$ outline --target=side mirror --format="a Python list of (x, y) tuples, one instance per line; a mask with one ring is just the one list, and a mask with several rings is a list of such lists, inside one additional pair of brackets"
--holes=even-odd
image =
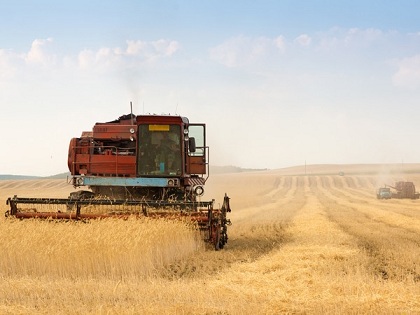
[(192, 153), (196, 152), (196, 146), (195, 139), (194, 137), (190, 137), (188, 141), (189, 143), (189, 151)]

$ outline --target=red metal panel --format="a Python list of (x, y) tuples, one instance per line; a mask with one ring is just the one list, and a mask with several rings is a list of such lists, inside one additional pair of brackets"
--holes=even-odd
[[(96, 124), (93, 128), (93, 138), (96, 139), (130, 139), (130, 137), (135, 137), (137, 126), (131, 125), (122, 125), (102, 124)], [(135, 131), (133, 132), (129, 131), (131, 130)]]
[(205, 158), (202, 156), (189, 156), (188, 159), (187, 169), (187, 173), (192, 174), (206, 174), (206, 167)]
[(92, 155), (89, 167), (89, 174), (110, 174), (130, 176), (135, 176), (136, 170), (136, 160), (135, 156), (129, 156), (107, 155)]
[(72, 175), (88, 174), (88, 169), (89, 161), (90, 159), (88, 154), (76, 154), (75, 156), (75, 160), (73, 164), (73, 166), (74, 174), (72, 171)]
[(99, 155), (77, 154), (75, 160), (77, 161), (73, 164), (74, 174), (72, 175), (81, 174), (89, 175), (96, 174), (101, 174), (125, 176), (134, 177), (136, 174), (136, 157), (134, 156), (103, 155)]
[(75, 175), (75, 171), (74, 167), (75, 165), (74, 163), (76, 159), (76, 152), (75, 148), (77, 144), (77, 138), (72, 138), (69, 145), (68, 158), (68, 168), (72, 175)]
[(186, 120), (186, 119), (180, 116), (170, 116), (140, 115), (141, 116), (137, 116), (137, 124), (179, 124), (183, 123), (183, 119)]

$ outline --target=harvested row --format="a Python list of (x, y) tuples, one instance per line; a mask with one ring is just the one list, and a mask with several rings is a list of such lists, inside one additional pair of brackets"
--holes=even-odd
[(385, 280), (391, 278), (396, 280), (416, 282), (420, 281), (420, 267), (416, 263), (420, 258), (420, 227), (419, 223), (400, 214), (387, 213), (378, 207), (358, 203), (350, 202), (336, 194), (332, 193), (333, 189), (329, 188), (318, 188), (318, 198), (330, 219), (335, 222), (347, 233), (357, 238), (359, 246), (372, 258), (372, 272), (378, 276)]
[(323, 177), (321, 186), (327, 190), (329, 194), (338, 200), (344, 200), (349, 203), (356, 204), (358, 208), (365, 207), (369, 212), (374, 211), (378, 211), (378, 209), (386, 210), (387, 217), (391, 211), (401, 215), (398, 217), (405, 216), (409, 221), (411, 217), (420, 219), (420, 211), (418, 211), (420, 200), (402, 199), (380, 200), (376, 199), (374, 192), (369, 192), (362, 196), (359, 191), (349, 190), (351, 189), (338, 188), (331, 183), (330, 177)]
[[(229, 230), (229, 238), (228, 247), (217, 254), (210, 251), (199, 251), (190, 256), (188, 262), (180, 261), (172, 264), (163, 277), (171, 279), (186, 278), (198, 279), (200, 277), (213, 275), (217, 272), (228, 272), (233, 265), (238, 264), (256, 262), (262, 257), (279, 248), (289, 241), (290, 235), (288, 231), (292, 223), (293, 218), (305, 204), (305, 192), (302, 178), (293, 177), (279, 178), (275, 176), (269, 184), (270, 189), (265, 190), (263, 199), (255, 198), (250, 201), (254, 204), (247, 203), (247, 207), (240, 209), (235, 208), (230, 216), (233, 223)], [(277, 199), (266, 197), (276, 195)]]

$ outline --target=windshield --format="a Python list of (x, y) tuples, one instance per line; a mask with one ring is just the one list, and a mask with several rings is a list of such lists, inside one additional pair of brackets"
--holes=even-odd
[(138, 144), (139, 148), (138, 153), (138, 161), (137, 165), (139, 175), (181, 175), (182, 165), (180, 129), (180, 125), (149, 125), (139, 125), (139, 131)]

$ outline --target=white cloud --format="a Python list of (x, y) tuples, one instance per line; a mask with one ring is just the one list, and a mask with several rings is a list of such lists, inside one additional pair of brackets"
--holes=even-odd
[(31, 47), (29, 51), (24, 57), (25, 61), (29, 64), (36, 64), (47, 65), (53, 62), (54, 58), (54, 56), (50, 54), (48, 54), (45, 50), (45, 46), (53, 41), (51, 37), (47, 39), (35, 39), (32, 43)]
[(55, 72), (59, 71), (63, 69), (70, 70), (81, 69), (85, 71), (90, 70), (101, 72), (109, 70), (119, 69), (132, 66), (133, 64), (137, 66), (141, 64), (152, 64), (162, 59), (173, 57), (180, 50), (180, 44), (176, 41), (163, 39), (152, 41), (128, 40), (125, 47), (103, 47), (97, 50), (85, 49), (74, 55), (58, 55), (51, 45), (53, 38), (46, 39), (35, 39), (31, 44), (30, 49), (26, 52), (15, 52), (11, 50), (0, 49), (0, 78), (5, 79), (10, 78), (20, 71), (28, 73), (29, 67), (43, 67), (43, 74), (48, 69)]
[(310, 45), (312, 40), (310, 36), (306, 34), (301, 34), (303, 35), (300, 35), (296, 38), (295, 38), (294, 42), (297, 43), (302, 46), (308, 46)]
[(275, 46), (279, 49), (278, 50), (282, 52), (285, 51), (286, 47), (286, 42), (284, 37), (282, 36), (278, 36), (278, 37), (274, 39)]
[(0, 78), (7, 78), (13, 76), (15, 72), (15, 68), (13, 65), (12, 59), (14, 58), (13, 54), (9, 51), (8, 50), (0, 49)]
[[(44, 70), (48, 69), (55, 70), (58, 65), (56, 61), (60, 59), (56, 54), (52, 53), (52, 48), (49, 47), (53, 40), (51, 37), (46, 39), (35, 39), (31, 44), (30, 49), (26, 52), (16, 52), (12, 50), (8, 50), (0, 49), (0, 78), (5, 79), (11, 79), (17, 77), (23, 73), (25, 73), (24, 78), (31, 74), (47, 73)], [(39, 67), (42, 67), (43, 71), (39, 72)]]
[(377, 29), (370, 28), (366, 29), (352, 28), (347, 31), (347, 33), (345, 39), (346, 42), (355, 41), (373, 42), (380, 39), (384, 36), (384, 34), (381, 30)]
[(298, 36), (291, 41), (287, 41), (285, 37), (281, 35), (273, 38), (265, 37), (247, 37), (243, 35), (231, 38), (210, 50), (210, 58), (228, 67), (237, 67), (246, 66), (266, 60), (271, 60), (270, 58), (278, 59), (279, 53), (283, 54), (292, 52), (297, 53), (304, 48), (311, 47), (314, 51), (325, 52), (330, 52), (346, 54), (348, 50), (356, 51), (363, 49), (374, 49), (379, 44), (383, 45), (390, 34), (394, 35), (392, 32), (386, 33), (376, 29), (360, 29), (356, 28), (348, 29), (336, 28), (331, 29), (326, 32), (321, 32), (311, 36), (308, 34), (302, 34)]
[(132, 40), (127, 40), (127, 45), (126, 54), (129, 55), (137, 55), (146, 50), (148, 45), (146, 42), (139, 40), (136, 41)]
[[(377, 72), (378, 76), (389, 75), (388, 83), (391, 79), (392, 71), (389, 60), (401, 59), (410, 55), (417, 53), (420, 43), (420, 37), (412, 34), (402, 34), (395, 31), (385, 31), (373, 28), (352, 28), (348, 29), (335, 27), (323, 32), (318, 32), (313, 34), (303, 33), (292, 39), (287, 39), (282, 35), (271, 37), (251, 37), (242, 35), (230, 38), (211, 48), (209, 52), (210, 59), (229, 68), (240, 68), (251, 73), (279, 74), (284, 73), (288, 70), (295, 72), (300, 71), (311, 71), (319, 73), (344, 73), (344, 69), (351, 70), (347, 73), (356, 74), (356, 68), (359, 73), (371, 73), (371, 79)], [(405, 69), (402, 63), (401, 72), (396, 77), (397, 85), (402, 83), (402, 72), (411, 74), (411, 81), (417, 73), (416, 69)], [(276, 69), (283, 69), (276, 73), (271, 70)]]
[(147, 64), (152, 63), (159, 59), (171, 57), (180, 49), (180, 45), (177, 41), (161, 39), (160, 40), (148, 42), (139, 40), (126, 40), (127, 47), (123, 48), (119, 47), (113, 48), (104, 47), (99, 49), (98, 51), (85, 50), (79, 53), (78, 59), (79, 65), (82, 69), (93, 67), (99, 70), (124, 67), (132, 65), (133, 63), (140, 64), (142, 63)]
[(127, 40), (127, 47), (125, 51), (125, 55), (135, 56), (139, 56), (152, 59), (163, 56), (171, 56), (177, 52), (180, 48), (180, 44), (176, 41), (169, 41), (164, 39), (160, 39), (160, 40), (149, 42), (138, 40), (137, 41), (131, 40)]
[(251, 37), (239, 36), (227, 40), (221, 44), (215, 47), (210, 50), (210, 58), (228, 67), (237, 67), (251, 64), (257, 61), (262, 60), (265, 56), (274, 52), (284, 51), (285, 47), (285, 39), (281, 36), (276, 38), (260, 37), (253, 38)]
[(398, 61), (398, 69), (393, 77), (393, 81), (394, 85), (398, 87), (413, 88), (420, 88), (420, 55), (416, 55), (411, 57), (402, 59)]
[(325, 32), (319, 32), (313, 39), (318, 50), (334, 52), (338, 50), (357, 50), (366, 49), (381, 50), (382, 45), (386, 44), (388, 39), (395, 35), (395, 32), (383, 32), (382, 30), (370, 28), (366, 29), (353, 28), (347, 29), (335, 27)]
[(83, 69), (87, 68), (94, 62), (95, 56), (94, 52), (90, 50), (84, 49), (86, 50), (81, 51), (78, 56), (78, 62), (79, 66)]
[(175, 41), (169, 41), (161, 39), (162, 40), (155, 41), (151, 43), (151, 45), (158, 56), (171, 56), (176, 52), (179, 50), (179, 43)]

